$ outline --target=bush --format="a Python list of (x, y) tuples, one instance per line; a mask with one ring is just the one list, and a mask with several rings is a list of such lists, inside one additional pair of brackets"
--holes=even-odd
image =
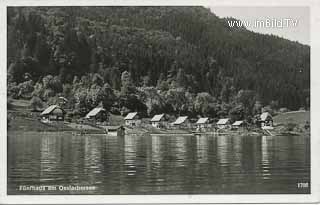
[(297, 129), (298, 125), (294, 123), (289, 123), (285, 124), (285, 130), (288, 131), (293, 131)]

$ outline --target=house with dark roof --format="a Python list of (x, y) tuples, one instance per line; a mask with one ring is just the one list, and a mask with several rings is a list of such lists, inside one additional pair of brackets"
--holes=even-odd
[(152, 119), (150, 121), (153, 127), (158, 128), (164, 127), (165, 118), (165, 114), (157, 114), (159, 115), (154, 115)]
[(104, 108), (100, 107), (97, 107), (93, 109), (85, 116), (85, 119), (92, 120), (98, 122), (103, 122), (108, 120), (108, 113)]
[(42, 120), (51, 121), (63, 121), (66, 113), (60, 106), (56, 105), (51, 105), (43, 111), (40, 115), (42, 119)]
[(126, 117), (124, 118), (125, 122), (125, 125), (128, 126), (135, 126), (139, 125), (141, 121), (140, 122), (139, 116), (137, 112), (130, 112), (132, 113), (128, 113)]

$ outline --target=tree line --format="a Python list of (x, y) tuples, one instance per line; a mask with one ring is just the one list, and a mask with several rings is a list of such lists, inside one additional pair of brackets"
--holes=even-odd
[(34, 105), (55, 103), (62, 96), (68, 99), (67, 107), (73, 110), (72, 115), (82, 116), (91, 109), (99, 105), (116, 114), (124, 114), (130, 111), (138, 111), (146, 116), (164, 112), (174, 115), (207, 116), (214, 118), (230, 116), (234, 119), (249, 119), (263, 110), (276, 111), (280, 108), (294, 110), (301, 108), (310, 109), (310, 47), (271, 35), (258, 34), (242, 28), (228, 28), (227, 19), (219, 18), (208, 9), (201, 7), (8, 7), (8, 43), (7, 48), (8, 66), (8, 98), (30, 99)]

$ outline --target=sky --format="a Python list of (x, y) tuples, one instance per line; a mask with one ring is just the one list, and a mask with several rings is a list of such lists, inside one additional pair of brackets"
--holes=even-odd
[[(213, 13), (220, 17), (232, 17), (240, 20), (247, 24), (247, 29), (255, 32), (267, 34), (271, 34), (279, 36), (293, 41), (297, 41), (303, 44), (310, 45), (310, 11), (308, 7), (213, 7), (209, 7)], [(257, 23), (258, 21), (264, 23)]]

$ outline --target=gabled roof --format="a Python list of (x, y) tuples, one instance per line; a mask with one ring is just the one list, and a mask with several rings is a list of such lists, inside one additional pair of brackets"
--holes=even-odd
[(231, 125), (237, 126), (241, 126), (239, 125), (243, 124), (243, 121), (236, 121)]
[(268, 117), (271, 117), (272, 118), (271, 114), (267, 112), (265, 112), (260, 115), (260, 119), (263, 121), (267, 120)]
[(105, 109), (101, 107), (98, 107), (93, 109), (84, 117), (87, 118), (94, 117), (95, 116), (102, 111), (105, 111)]
[(199, 118), (197, 122), (195, 123), (198, 124), (205, 124), (208, 120), (210, 118)]
[(175, 125), (179, 125), (185, 122), (188, 117), (189, 116), (180, 116), (180, 118), (179, 116), (173, 124)]
[(218, 120), (217, 125), (224, 125), (228, 123), (229, 121), (229, 119), (227, 118), (225, 119), (219, 119), (219, 122)]
[(158, 115), (154, 115), (154, 117), (149, 121), (153, 122), (157, 122), (161, 121), (161, 120), (164, 116), (164, 114), (160, 114)]
[(138, 113), (136, 112), (130, 112), (132, 113), (128, 113), (128, 115), (123, 119), (127, 120), (131, 120), (135, 118)]
[(61, 109), (58, 105), (52, 105), (50, 106), (43, 111), (40, 115), (44, 115), (49, 114), (55, 110), (56, 108), (60, 108)]
[(64, 101), (68, 102), (68, 100), (64, 97), (61, 96), (58, 98)]

